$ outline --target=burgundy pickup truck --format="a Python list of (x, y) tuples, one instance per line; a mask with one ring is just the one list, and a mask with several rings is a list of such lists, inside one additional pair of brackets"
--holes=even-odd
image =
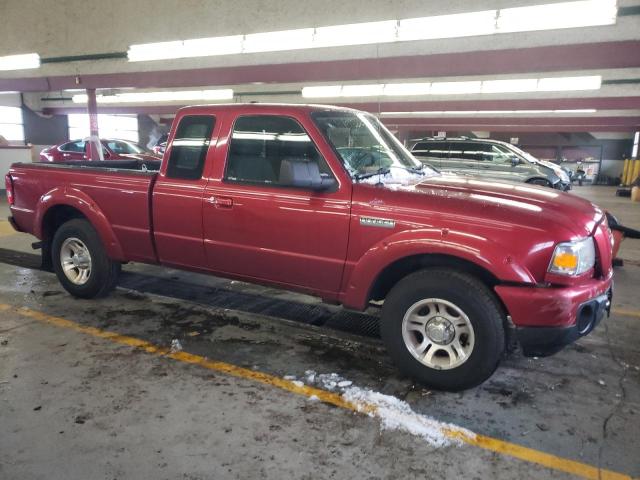
[(14, 164), (5, 180), (14, 228), (37, 236), (63, 287), (76, 297), (90, 298), (106, 294), (115, 286), (121, 263), (133, 261), (170, 266), (299, 291), (357, 310), (381, 304), (381, 335), (394, 361), (406, 373), (431, 386), (446, 389), (463, 389), (480, 383), (492, 374), (512, 338), (518, 341), (526, 355), (548, 355), (591, 331), (609, 309), (612, 289), (612, 236), (603, 210), (573, 195), (539, 187), (439, 174), (418, 162), (373, 115), (349, 109), (322, 106), (237, 104), (183, 108), (177, 114), (159, 171), (141, 161), (62, 164)]

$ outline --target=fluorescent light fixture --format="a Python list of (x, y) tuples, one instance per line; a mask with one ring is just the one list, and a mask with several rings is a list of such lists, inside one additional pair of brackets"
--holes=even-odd
[(393, 19), (371, 22), (289, 30), (192, 40), (131, 45), (128, 52), (129, 61), (136, 61), (274, 51), (282, 51), (315, 48), (388, 43), (443, 38), (452, 38), (515, 32), (572, 28), (615, 24), (617, 16), (616, 0), (581, 0), (502, 9), (403, 19)]
[(342, 85), (336, 85), (332, 86), (320, 86), (302, 87), (302, 96), (306, 98), (335, 98), (341, 96), (342, 89)]
[(431, 94), (436, 95), (463, 94), (472, 94), (481, 92), (482, 82), (480, 81), (465, 81), (461, 82), (435, 82), (431, 84)]
[(497, 28), (497, 33), (558, 29), (615, 24), (617, 13), (616, 0), (587, 0), (583, 1), (566, 2), (502, 9), (498, 11)]
[(313, 40), (313, 47), (331, 47), (351, 45), (357, 45), (377, 43), (387, 43), (396, 41), (396, 34), (397, 20), (389, 20), (387, 21), (372, 22), (332, 26), (315, 28), (315, 34)]
[(127, 53), (129, 61), (138, 61), (155, 60), (177, 58), (184, 58), (183, 41), (170, 41), (168, 42), (163, 42), (135, 45), (131, 45)]
[(436, 82), (351, 85), (311, 86), (302, 88), (302, 96), (306, 98), (327, 98), (369, 96), (408, 96), (503, 93), (542, 92), (582, 90), (591, 90), (601, 88), (601, 76), (581, 76), (577, 77), (564, 77), (533, 79), (520, 79), (469, 81)]
[(407, 19), (398, 21), (398, 41), (424, 40), (430, 39), (449, 38), (491, 34), (495, 33), (495, 29), (497, 10), (484, 11)]
[(546, 92), (551, 91), (566, 91), (589, 90), (596, 90), (601, 88), (601, 76), (580, 76), (578, 77), (568, 77), (546, 78), (542, 78), (538, 80), (538, 86), (537, 91), (542, 91)]
[(232, 36), (216, 37), (187, 40), (183, 41), (183, 57), (189, 57), (211, 56), (222, 55), (237, 54), (242, 52), (243, 38), (242, 34)]
[(36, 53), (30, 53), (28, 54), (12, 55), (0, 57), (0, 71), (29, 69), (40, 68), (40, 56)]
[(408, 83), (388, 84), (384, 84), (383, 95), (388, 96), (395, 96), (418, 95), (426, 95), (430, 93), (431, 83), (427, 82), (422, 83)]
[(307, 28), (305, 29), (289, 30), (263, 33), (249, 34), (245, 36), (243, 50), (246, 53), (277, 51), (312, 48), (314, 28)]
[(369, 84), (367, 85), (344, 85), (342, 88), (341, 96), (344, 97), (376, 96), (382, 95), (384, 88), (384, 84)]
[[(200, 90), (178, 91), (146, 92), (124, 93), (120, 93), (113, 95), (99, 95), (96, 97), (97, 103), (106, 104), (131, 103), (165, 102), (188, 101), (197, 101), (206, 100), (213, 101), (228, 100), (233, 98), (233, 90), (229, 89), (221, 89), (219, 90)], [(73, 103), (86, 103), (88, 99), (86, 93), (72, 96)]]
[(537, 79), (509, 79), (505, 80), (498, 80), (482, 81), (482, 93), (507, 93), (528, 92), (537, 91)]

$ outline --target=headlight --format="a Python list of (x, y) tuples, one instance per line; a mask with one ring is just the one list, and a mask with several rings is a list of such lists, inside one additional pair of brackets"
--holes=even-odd
[(560, 243), (556, 247), (549, 266), (548, 271), (552, 273), (563, 275), (574, 276), (579, 275), (591, 269), (595, 264), (595, 249), (592, 236), (579, 241)]

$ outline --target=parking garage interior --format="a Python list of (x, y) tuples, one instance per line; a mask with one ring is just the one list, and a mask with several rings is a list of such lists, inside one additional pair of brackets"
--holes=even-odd
[[(640, 238), (640, 3), (634, 0), (337, 1), (151, 1), (125, 2), (4, 0), (0, 5), (0, 172), (3, 179), (0, 206), (0, 479), (285, 478), (541, 478), (631, 479), (640, 477)], [(185, 193), (167, 190), (170, 219), (152, 218), (145, 235), (191, 223), (206, 231), (197, 244), (229, 255), (224, 268), (206, 268), (186, 241), (172, 251), (173, 260), (110, 257), (120, 273), (108, 295), (82, 299), (58, 280), (55, 261), (65, 262), (46, 226), (28, 229), (22, 218), (45, 219), (48, 200), (65, 191), (69, 208), (75, 193), (113, 188), (116, 174), (132, 179), (112, 200), (103, 194), (85, 208), (96, 212), (112, 201), (124, 206), (97, 215), (128, 239), (140, 234), (124, 221), (136, 221), (136, 183), (151, 177), (158, 185), (169, 177), (174, 152), (194, 138), (181, 134), (184, 118), (206, 114), (208, 108), (220, 119), (203, 135), (207, 162), (214, 162), (213, 148), (241, 151), (239, 140), (310, 142), (301, 163), (294, 148), (282, 154), (273, 179), (257, 186), (225, 166), (205, 166), (189, 190), (203, 184), (191, 203), (178, 203)], [(446, 389), (402, 367), (389, 341), (389, 311), (413, 286), (401, 280), (439, 278), (445, 268), (472, 281), (458, 284), (452, 298), (465, 297), (480, 283), (489, 299), (480, 310), (496, 305), (504, 329), (494, 371), (472, 386)], [(517, 335), (519, 310), (527, 310), (530, 326), (547, 325), (555, 312), (567, 307), (567, 328), (576, 326), (588, 299), (589, 324), (557, 352), (527, 354)], [(601, 222), (611, 239), (608, 254), (596, 242), (591, 265), (578, 272), (588, 253), (576, 257), (576, 272), (566, 284), (558, 247), (591, 240)], [(500, 297), (500, 288), (525, 287), (498, 274), (519, 261), (545, 264), (519, 308)], [(542, 291), (573, 288), (587, 275), (610, 283), (570, 309), (577, 292), (546, 308), (529, 300)], [(245, 231), (257, 238), (302, 240), (311, 246), (282, 255), (282, 270), (270, 262), (276, 247), (265, 244), (253, 252), (232, 243)], [(333, 196), (349, 208), (350, 230), (342, 239), (313, 228), (341, 215), (337, 208), (328, 216), (315, 196)], [(328, 276), (311, 245), (324, 252), (343, 243), (345, 253), (335, 269), (341, 291), (334, 297), (318, 287)], [(567, 230), (582, 215), (593, 215), (587, 233), (525, 249), (528, 241)], [(468, 318), (476, 339), (463, 332), (462, 365), (485, 338), (473, 313), (432, 297)], [(379, 243), (355, 259), (350, 252), (365, 245), (356, 232), (400, 233), (404, 227), (415, 236)], [(418, 247), (392, 265), (356, 268), (379, 251)], [(417, 339), (444, 346), (450, 326), (443, 313)], [(505, 244), (499, 261), (485, 255), (480, 240), (491, 228)], [(352, 115), (361, 130), (355, 133), (333, 118), (325, 133), (317, 114)], [(242, 212), (243, 187), (266, 192), (254, 211)], [(465, 221), (460, 260), (443, 254)], [(272, 213), (279, 203), (313, 186), (309, 200)], [(322, 158), (320, 169), (299, 180), (295, 171), (310, 158)], [(268, 193), (288, 167), (294, 189)], [(235, 189), (236, 198), (207, 196), (207, 184)], [(259, 118), (262, 111), (282, 121), (241, 126), (241, 117)], [(346, 180), (372, 197), (341, 197)], [(208, 202), (234, 216), (206, 218)], [(426, 181), (419, 204), (405, 190)], [(384, 179), (396, 175), (424, 175), (408, 184)], [(220, 242), (206, 239), (207, 230), (229, 229)], [(162, 253), (164, 238), (151, 236), (148, 247)], [(419, 234), (442, 227), (441, 236), (427, 242)], [(383, 169), (384, 156), (409, 158)], [(423, 361), (420, 367), (446, 372), (448, 367)], [(350, 294), (360, 288), (368, 295), (359, 305)], [(537, 330), (536, 342), (549, 342), (550, 331)], [(291, 268), (302, 281), (281, 281)], [(93, 224), (98, 239), (107, 247), (101, 228)], [(330, 187), (314, 186), (335, 175)], [(403, 349), (416, 350), (405, 334)], [(370, 131), (373, 144), (359, 143)], [(74, 269), (83, 273), (77, 251)]]

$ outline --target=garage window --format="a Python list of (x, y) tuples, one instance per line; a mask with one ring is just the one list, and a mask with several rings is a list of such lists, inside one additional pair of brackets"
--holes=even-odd
[(0, 106), (0, 134), (7, 140), (11, 142), (19, 142), (23, 143), (25, 139), (22, 112), (21, 107), (14, 107)]
[(295, 119), (288, 117), (271, 115), (241, 116), (235, 123), (230, 143), (225, 178), (230, 181), (268, 185), (279, 185), (281, 164), (284, 159), (317, 163), (322, 177), (328, 178), (332, 176), (330, 169), (301, 125)]
[[(122, 115), (98, 114), (98, 121), (99, 133), (101, 138), (128, 140), (137, 143), (139, 140), (138, 122), (137, 115)], [(83, 139), (89, 137), (90, 133), (89, 122), (89, 115), (85, 114), (68, 114), (69, 134), (70, 140)]]

